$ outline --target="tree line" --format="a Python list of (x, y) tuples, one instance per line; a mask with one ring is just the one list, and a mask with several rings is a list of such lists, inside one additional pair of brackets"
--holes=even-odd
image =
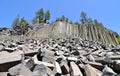
[[(39, 23), (44, 23), (48, 22), (48, 21), (50, 18), (50, 11), (48, 9), (45, 13), (42, 7), (41, 9), (37, 11), (35, 16), (32, 20), (32, 24)], [(23, 26), (30, 24), (27, 22), (28, 21), (24, 19), (24, 17), (20, 19), (18, 14), (17, 16), (14, 20), (12, 24), (12, 27), (17, 26), (22, 26), (25, 25)]]
[[(12, 27), (14, 31), (12, 31), (10, 32), (14, 35), (23, 35), (27, 32), (30, 27), (31, 29), (31, 24), (25, 19), (23, 18), (25, 17), (21, 18), (20, 18), (18, 14), (17, 16), (14, 20), (12, 24)], [(39, 23), (47, 23), (50, 18), (50, 12), (48, 9), (45, 13), (44, 10), (42, 8), (36, 12), (35, 15), (35, 16), (32, 20), (32, 24)]]
[[(56, 21), (68, 22), (72, 24), (73, 23), (77, 25), (83, 24), (94, 25), (102, 26), (103, 28), (103, 24), (97, 21), (96, 19), (92, 20), (92, 18), (86, 16), (88, 15), (83, 11), (80, 13), (80, 20), (75, 22), (70, 21), (68, 18), (63, 15), (61, 17), (57, 18), (56, 18), (55, 22)], [(35, 18), (34, 16), (31, 22), (33, 23), (31, 24), (40, 23), (48, 23), (51, 17), (51, 14), (49, 10), (46, 11), (46, 13), (43, 9), (44, 8), (39, 9), (35, 14)], [(13, 26), (11, 27), (16, 26), (20, 25), (19, 26), (23, 25), (27, 25), (30, 23), (26, 22), (28, 21), (24, 19), (24, 16), (21, 20), (18, 15), (14, 20), (12, 25)]]
[(42, 7), (41, 9), (37, 11), (35, 16), (32, 20), (32, 22), (33, 24), (38, 23), (46, 23), (49, 19), (50, 21), (50, 11), (48, 9), (45, 13)]

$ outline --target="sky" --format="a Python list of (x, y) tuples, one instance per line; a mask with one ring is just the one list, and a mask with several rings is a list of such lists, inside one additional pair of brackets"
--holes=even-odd
[(105, 27), (114, 31), (120, 34), (120, 9), (119, 11), (120, 5), (120, 0), (0, 0), (0, 27), (11, 27), (11, 25), (13, 21), (17, 16), (19, 14), (21, 18), (23, 17), (28, 21), (30, 22), (35, 15), (35, 11), (36, 12), (41, 8), (45, 9), (43, 10), (45, 11), (50, 10), (51, 16), (51, 17), (50, 21), (54, 21), (55, 19), (64, 15), (72, 21), (79, 21), (80, 17), (81, 10), (87, 13), (87, 16), (92, 18), (93, 19), (97, 19), (98, 21), (103, 23)]

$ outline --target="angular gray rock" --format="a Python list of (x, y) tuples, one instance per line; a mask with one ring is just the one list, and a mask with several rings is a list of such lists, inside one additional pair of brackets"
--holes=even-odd
[(70, 69), (67, 63), (64, 63), (61, 67), (62, 73), (63, 75), (68, 74), (69, 74), (70, 70)]
[(73, 62), (70, 62), (71, 74), (73, 76), (83, 76), (82, 72), (81, 71), (77, 65)]
[(101, 73), (99, 70), (97, 70), (90, 65), (88, 63), (87, 66), (86, 64), (84, 68), (86, 76), (101, 76), (102, 75), (102, 71)]
[(7, 76), (8, 73), (6, 72), (0, 72), (0, 76)]
[(2, 51), (4, 47), (4, 46), (0, 44), (0, 51)]
[(21, 68), (23, 64), (19, 64), (17, 65), (13, 67), (12, 67), (8, 70), (9, 74), (15, 76), (15, 75), (19, 75)]
[(60, 66), (58, 62), (55, 62), (55, 68), (53, 70), (54, 75), (57, 76), (57, 75), (61, 76), (62, 75), (62, 71)]
[(103, 70), (103, 76), (106, 75), (110, 76), (115, 75), (116, 75), (118, 74), (114, 72), (111, 68), (106, 65), (105, 64), (105, 68)]
[[(5, 50), (1, 50), (0, 55), (0, 71), (8, 72), (10, 75), (27, 76), (31, 75), (34, 76), (101, 76), (101, 74), (109, 76), (110, 75), (116, 75), (120, 73), (120, 69), (117, 67), (120, 67), (120, 60), (119, 62), (120, 57), (119, 53), (120, 49), (120, 47), (114, 45), (102, 43), (102, 42), (91, 41), (89, 40), (84, 40), (80, 38), (68, 38), (62, 39), (64, 38), (52, 39), (48, 38), (40, 39), (30, 39), (32, 38), (20, 41), (7, 41), (6, 40), (4, 47), (5, 48), (14, 49), (15, 47), (15, 50), (10, 52), (10, 51), (5, 54), (1, 54), (6, 51)], [(85, 39), (94, 39), (98, 37), (95, 37), (93, 38), (90, 33), (89, 33), (87, 37), (84, 36)], [(93, 28), (95, 27), (89, 27), (92, 29), (87, 30), (83, 30), (85, 33), (85, 31), (88, 32), (89, 30), (94, 31)], [(101, 36), (101, 38), (103, 38), (103, 41), (107, 42), (107, 39), (105, 39), (104, 40), (105, 36)], [(12, 43), (16, 43), (16, 44), (15, 46), (11, 45)], [(105, 67), (104, 66), (104, 65), (109, 65)], [(11, 42), (8, 45), (7, 43)], [(5, 69), (2, 67), (5, 66)], [(77, 29), (76, 31), (73, 32), (77, 32)], [(83, 27), (86, 28), (86, 26)], [(105, 32), (104, 30), (103, 34)], [(77, 36), (77, 35), (78, 34), (74, 35)], [(16, 42), (21, 42), (19, 43)], [(22, 55), (22, 59), (21, 57)]]
[(46, 71), (45, 65), (41, 64), (40, 65), (36, 65), (33, 71), (33, 76), (48, 76), (47, 73), (47, 69)]
[(19, 74), (23, 76), (32, 76), (32, 71), (28, 70), (30, 69), (28, 68), (24, 65), (22, 65), (20, 70)]
[(26, 65), (25, 66), (30, 69), (32, 69), (33, 68), (35, 64), (33, 59), (31, 57), (26, 63)]

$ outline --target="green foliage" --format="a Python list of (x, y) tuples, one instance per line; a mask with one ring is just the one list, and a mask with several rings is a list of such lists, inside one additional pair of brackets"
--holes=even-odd
[(87, 21), (88, 25), (93, 25), (93, 22), (91, 18), (88, 18), (88, 23)]
[(19, 26), (23, 27), (27, 25), (28, 25), (28, 23), (24, 18), (24, 17), (20, 19), (19, 16), (19, 14), (15, 19), (12, 24), (12, 27)]
[(71, 21), (68, 23), (73, 24), (73, 22)]
[(73, 24), (77, 25), (80, 25), (80, 23), (78, 21)]
[(23, 35), (27, 32), (29, 27), (29, 23), (24, 19), (24, 17), (20, 19), (18, 16), (16, 19), (15, 17), (15, 20), (13, 22), (12, 27), (14, 31), (15, 32), (11, 34), (18, 35)]
[(14, 20), (12, 24), (12, 27), (18, 26), (20, 23), (19, 24), (20, 19), (19, 21), (19, 16), (17, 16)]
[(98, 25), (103, 28), (104, 28), (104, 25), (101, 23)]
[(38, 23), (46, 23), (49, 19), (50, 21), (50, 11), (48, 9), (44, 14), (44, 11), (42, 7), (41, 9), (37, 11), (35, 16), (32, 20), (32, 22), (33, 24)]
[(32, 24), (38, 23), (38, 21), (36, 17), (35, 16), (32, 20)]
[(56, 21), (61, 21), (61, 18), (56, 18)]
[(36, 13), (36, 18), (38, 18), (39, 22), (40, 23), (44, 21), (44, 10), (42, 8), (37, 12)]
[(88, 22), (87, 14), (86, 13), (82, 11), (80, 16), (81, 18), (81, 20), (80, 20), (82, 24), (84, 24)]
[(120, 44), (120, 34), (117, 38), (117, 39)]
[(46, 21), (50, 19), (50, 11), (48, 10), (45, 14), (45, 18), (44, 22), (46, 23)]
[(68, 22), (68, 18), (63, 15), (62, 16), (61, 18), (56, 18), (56, 21)]
[(105, 28), (103, 24), (99, 22), (95, 19), (94, 21), (94, 25), (98, 26), (99, 27)]
[(20, 24), (23, 28), (24, 27), (28, 25), (27, 21), (23, 18), (22, 17)]
[(86, 13), (82, 11), (80, 17), (82, 18), (80, 20), (82, 24), (93, 25), (93, 20), (90, 18), (88, 18)]
[(103, 24), (99, 22), (95, 19), (96, 20), (91, 20), (93, 19), (86, 16), (88, 15), (84, 12), (81, 12), (81, 17), (80, 15), (81, 19), (81, 23), (84, 24), (91, 25), (95, 25), (99, 27), (105, 28)]
[(94, 25), (99, 26), (99, 22), (95, 19), (94, 21)]
[(64, 15), (63, 16), (62, 14), (61, 21), (66, 21), (66, 19)]

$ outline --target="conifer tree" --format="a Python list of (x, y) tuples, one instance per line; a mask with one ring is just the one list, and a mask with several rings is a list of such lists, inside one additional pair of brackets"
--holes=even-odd
[(50, 19), (50, 11), (49, 10), (45, 13), (45, 17), (44, 21), (46, 24), (46, 21)]
[(44, 21), (44, 11), (42, 7), (37, 13), (36, 11), (36, 18), (38, 18), (39, 22), (40, 23)]

